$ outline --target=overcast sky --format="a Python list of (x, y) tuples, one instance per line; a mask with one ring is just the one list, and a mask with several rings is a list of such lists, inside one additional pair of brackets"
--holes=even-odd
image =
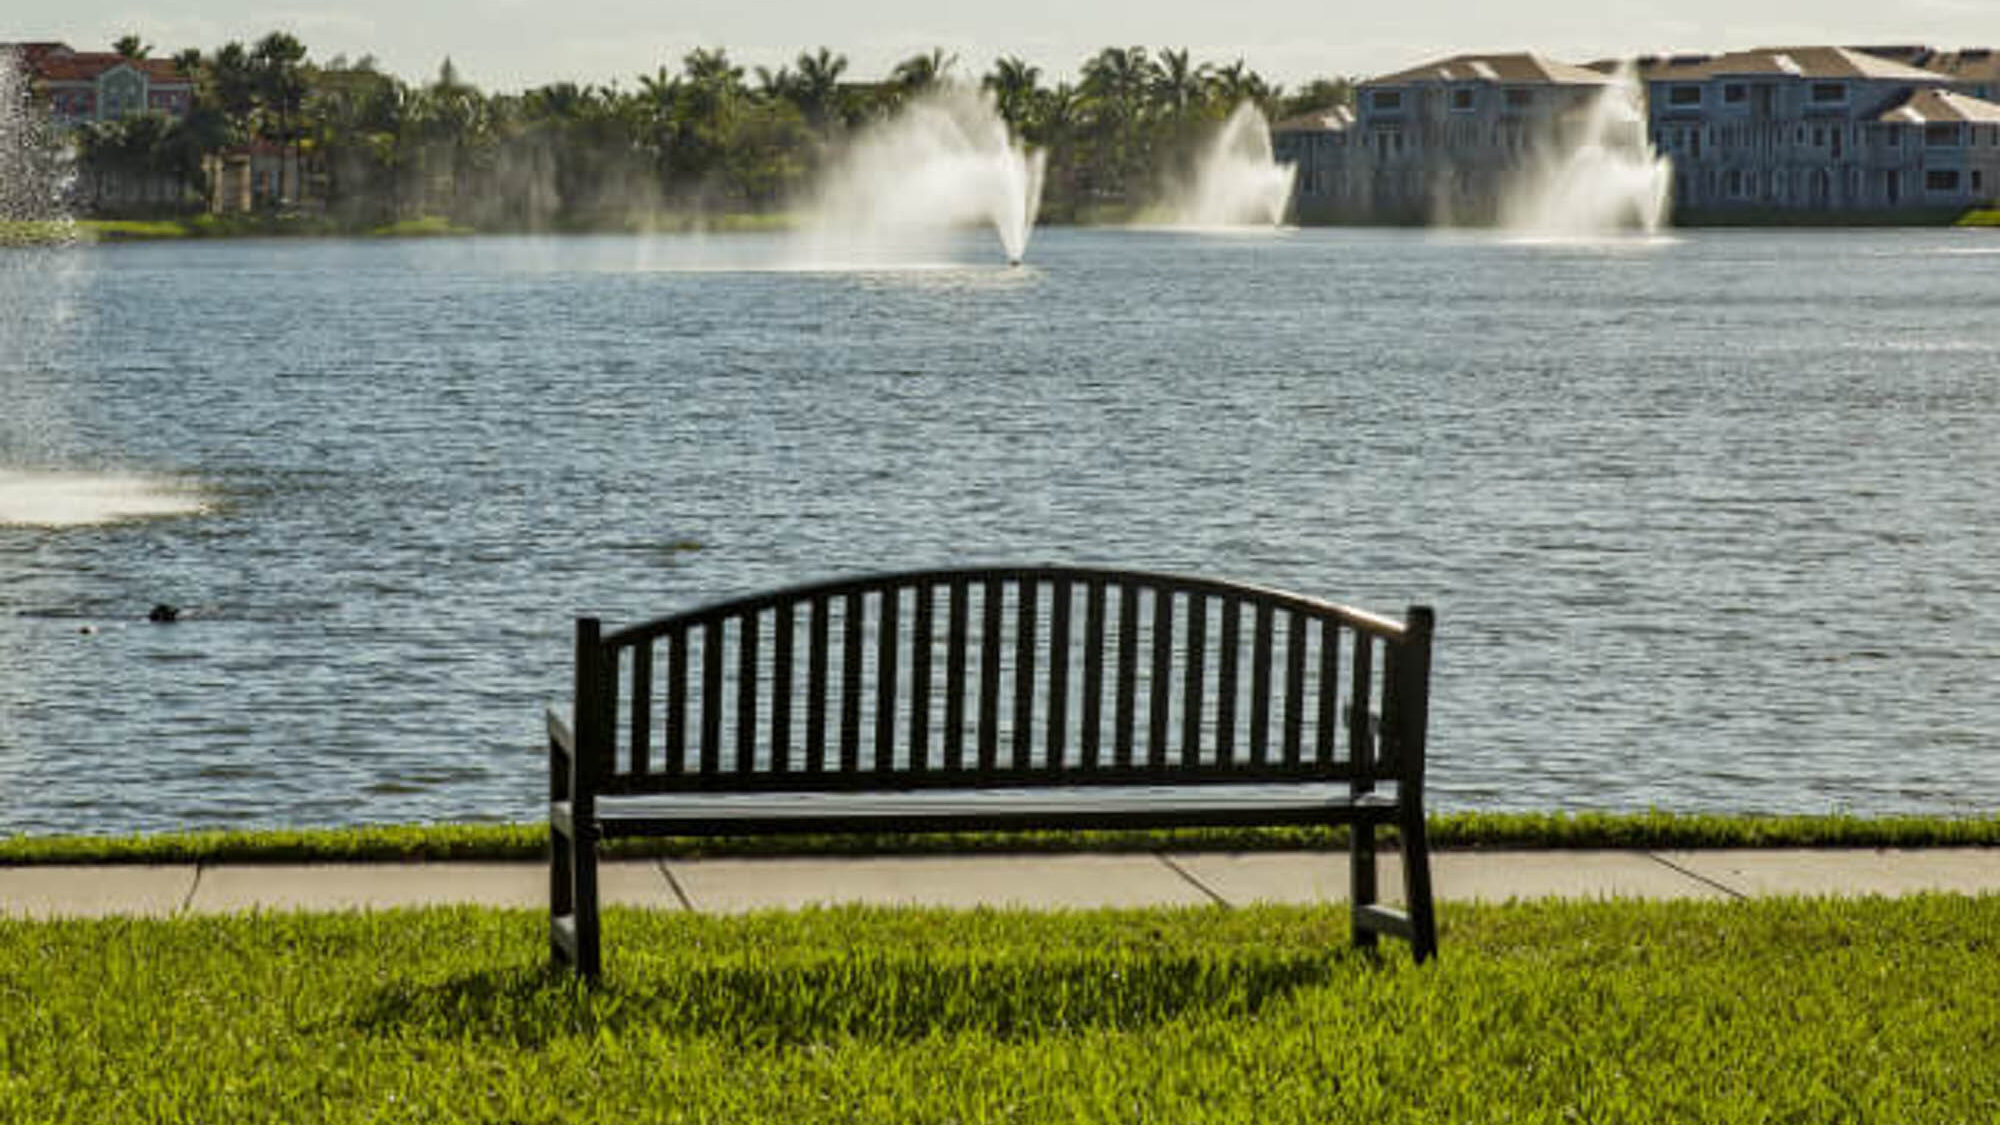
[(178, 0), (143, 5), (133, 0), (0, 0), (0, 40), (63, 40), (80, 49), (104, 49), (121, 33), (137, 33), (161, 54), (284, 30), (299, 36), (315, 60), (372, 53), (384, 69), (412, 79), (430, 77), (448, 55), (465, 78), (491, 90), (518, 89), (556, 80), (633, 85), (634, 76), (670, 65), (695, 46), (723, 46), (740, 64), (776, 66), (823, 44), (850, 58), (850, 78), (877, 78), (903, 57), (938, 45), (959, 55), (959, 73), (981, 74), (1002, 54), (1016, 54), (1043, 68), (1045, 81), (1073, 76), (1080, 60), (1106, 44), (1190, 48), (1198, 60), (1243, 60), (1268, 78), (1293, 86), (1316, 76), (1381, 74), (1456, 52), (1530, 49), (1575, 63), (1605, 56), (1782, 45), (1917, 42), (1939, 46), (2000, 45), (2000, 0), (1431, 0), (1337, 4), (1322, 0), (991, 0), (978, 4), (937, 0)]

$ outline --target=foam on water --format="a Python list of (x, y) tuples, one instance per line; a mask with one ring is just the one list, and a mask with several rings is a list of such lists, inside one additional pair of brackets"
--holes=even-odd
[(198, 491), (170, 479), (134, 474), (0, 469), (0, 527), (13, 526), (58, 528), (96, 525), (139, 519), (197, 514), (207, 510), (207, 501)]

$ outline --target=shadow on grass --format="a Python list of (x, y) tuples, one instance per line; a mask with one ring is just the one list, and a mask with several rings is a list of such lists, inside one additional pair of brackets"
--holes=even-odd
[(894, 1042), (972, 1031), (1011, 1040), (1105, 1028), (1136, 1028), (1185, 1017), (1226, 1018), (1248, 1016), (1335, 976), (1376, 963), (1366, 955), (1343, 951), (1300, 953), (1234, 952), (1222, 957), (1117, 951), (983, 958), (973, 955), (921, 956), (890, 952), (704, 964), (675, 959), (613, 961), (604, 982), (592, 988), (545, 966), (484, 970), (432, 981), (405, 981), (389, 985), (353, 1009), (352, 1025), (364, 1034), (453, 1040), (492, 1039), (530, 1048), (565, 1038), (636, 1029), (723, 1038), (746, 1044), (779, 1046), (842, 1038)]

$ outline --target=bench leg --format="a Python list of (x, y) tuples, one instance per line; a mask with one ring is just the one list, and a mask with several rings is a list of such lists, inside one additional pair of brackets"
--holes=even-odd
[(574, 964), (577, 974), (592, 981), (601, 975), (601, 943), (598, 884), (598, 851), (595, 833), (588, 829), (579, 828), (573, 850), (572, 871), (575, 891), (574, 932), (576, 949)]
[(550, 914), (549, 923), (550, 951), (552, 963), (558, 966), (574, 964), (575, 956), (573, 923), (575, 910), (574, 857), (574, 843), (552, 817), (550, 828)]
[(1415, 961), (1421, 963), (1435, 956), (1437, 949), (1436, 923), (1430, 871), (1426, 819), (1419, 807), (1407, 811), (1399, 823), (1406, 906), (1411, 926), (1410, 940)]
[(597, 850), (595, 838), (582, 828), (565, 832), (563, 826), (552, 823), (550, 857), (550, 952), (554, 965), (568, 965), (581, 976), (592, 979), (601, 973), (600, 932), (598, 909)]
[(1371, 949), (1377, 946), (1378, 933), (1365, 919), (1378, 900), (1375, 825), (1364, 822), (1350, 825), (1350, 904), (1353, 920), (1352, 944), (1359, 949)]

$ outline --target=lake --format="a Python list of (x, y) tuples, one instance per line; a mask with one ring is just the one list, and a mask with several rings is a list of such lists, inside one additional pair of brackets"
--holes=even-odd
[[(1957, 231), (1684, 232), (1667, 239), (1558, 244), (1406, 231), (1303, 230), (1257, 235), (1045, 228), (1009, 270), (994, 239), (967, 234), (911, 268), (796, 259), (783, 235), (182, 243), (0, 252), (0, 785), (9, 799), (0, 832), (108, 831), (540, 817), (546, 789), (541, 707), (567, 697), (573, 615), (624, 624), (734, 593), (843, 573), (974, 562), (1076, 562), (1203, 572), (1296, 589), (1398, 616), (1414, 602), (1439, 613), (1431, 773), (1438, 808), (1990, 813), (2000, 800), (2000, 237)], [(61, 513), (164, 510), (186, 513), (59, 525)], [(172, 626), (145, 621), (160, 601), (183, 609)]]

